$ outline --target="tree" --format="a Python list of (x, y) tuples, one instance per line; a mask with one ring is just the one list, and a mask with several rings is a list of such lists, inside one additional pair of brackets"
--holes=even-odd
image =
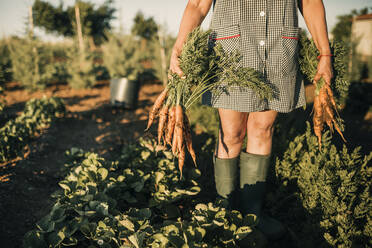
[(331, 32), (335, 40), (341, 40), (347, 42), (349, 42), (351, 37), (351, 33), (352, 21), (353, 17), (360, 15), (368, 14), (370, 9), (372, 10), (372, 7), (369, 8), (367, 7), (357, 11), (359, 10), (352, 10), (350, 14), (342, 15), (337, 16), (338, 21), (334, 27)]
[[(34, 25), (38, 27), (43, 28), (46, 32), (61, 35), (67, 37), (71, 37), (76, 35), (76, 31), (75, 24), (76, 26), (75, 13), (75, 6), (64, 7), (62, 2), (56, 7), (46, 1), (40, 0), (35, 0), (33, 5), (34, 21)], [(83, 35), (90, 37), (94, 43), (100, 43), (106, 38), (105, 33), (106, 31), (111, 29), (110, 21), (114, 18), (114, 14), (116, 10), (112, 7), (112, 0), (106, 0), (102, 5), (95, 8), (94, 4), (83, 1), (78, 1), (75, 3), (79, 6), (82, 25), (82, 29)]]
[(158, 30), (158, 26), (153, 18), (154, 17), (145, 18), (143, 13), (142, 12), (138, 12), (135, 17), (134, 20), (134, 24), (132, 28), (132, 34), (133, 34), (142, 38), (146, 40), (149, 40), (153, 38), (157, 34)]

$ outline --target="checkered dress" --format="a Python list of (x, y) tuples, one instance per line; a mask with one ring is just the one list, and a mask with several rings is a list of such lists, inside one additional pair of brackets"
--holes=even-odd
[(263, 73), (266, 82), (274, 86), (276, 94), (273, 100), (261, 100), (252, 90), (238, 86), (232, 86), (216, 95), (208, 91), (202, 95), (202, 104), (217, 108), (232, 109), (241, 112), (253, 112), (272, 109), (284, 113), (305, 105), (305, 97), (303, 81), (299, 72), (298, 57), (298, 47), (299, 33), (297, 9), (297, 0), (215, 0), (211, 25), (212, 33), (212, 40), (221, 44), (224, 50), (231, 52), (238, 50), (242, 54), (241, 66), (246, 67), (251, 67)]

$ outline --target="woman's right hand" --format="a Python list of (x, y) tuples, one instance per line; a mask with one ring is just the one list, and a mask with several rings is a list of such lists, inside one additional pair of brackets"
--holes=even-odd
[(180, 67), (179, 57), (181, 53), (183, 44), (186, 40), (189, 33), (195, 28), (200, 25), (203, 20), (208, 13), (208, 12), (211, 7), (213, 0), (189, 0), (184, 12), (181, 22), (179, 32), (174, 46), (172, 50), (170, 61), (170, 72), (175, 73), (181, 77), (182, 79), (186, 78)]
[(181, 49), (177, 48), (178, 47), (173, 47), (173, 48), (170, 60), (170, 70), (172, 73), (176, 73), (179, 77), (183, 78), (185, 77), (180, 67), (179, 57), (181, 52)]

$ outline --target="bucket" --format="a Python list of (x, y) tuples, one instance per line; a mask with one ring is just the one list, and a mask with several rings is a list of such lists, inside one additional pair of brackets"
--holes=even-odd
[(138, 96), (139, 86), (139, 82), (137, 81), (131, 81), (126, 78), (118, 78), (114, 79), (110, 79), (110, 101), (112, 105), (118, 107), (122, 107), (130, 109), (134, 109), (136, 107)]

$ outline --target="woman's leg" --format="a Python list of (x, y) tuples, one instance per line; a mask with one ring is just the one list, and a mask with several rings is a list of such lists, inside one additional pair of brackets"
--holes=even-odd
[(240, 170), (240, 202), (241, 210), (244, 214), (251, 213), (255, 214), (260, 220), (257, 228), (265, 234), (270, 239), (279, 239), (285, 232), (285, 227), (278, 221), (262, 214), (262, 209), (266, 188), (266, 179), (270, 163), (271, 152), (273, 131), (273, 126), (277, 115), (277, 111), (269, 110), (270, 111), (254, 112), (249, 114), (247, 126), (247, 152), (241, 152), (239, 164)]
[(239, 156), (246, 132), (247, 125), (248, 113), (245, 113), (232, 110), (224, 109), (218, 109), (220, 120), (220, 125), (218, 142), (217, 151), (217, 158), (234, 158)]
[(219, 139), (216, 152), (214, 156), (214, 174), (217, 194), (221, 197), (227, 200), (226, 208), (233, 208), (235, 191), (238, 183), (238, 168), (239, 156), (246, 131), (246, 123), (248, 115), (247, 113), (241, 113), (236, 111), (223, 109), (219, 109), (220, 122)]
[(247, 125), (247, 148), (246, 150), (248, 153), (262, 155), (269, 155), (271, 152), (273, 131), (274, 131), (273, 125), (277, 116), (277, 112), (272, 110), (266, 110), (268, 111), (257, 112), (253, 112), (249, 114)]

